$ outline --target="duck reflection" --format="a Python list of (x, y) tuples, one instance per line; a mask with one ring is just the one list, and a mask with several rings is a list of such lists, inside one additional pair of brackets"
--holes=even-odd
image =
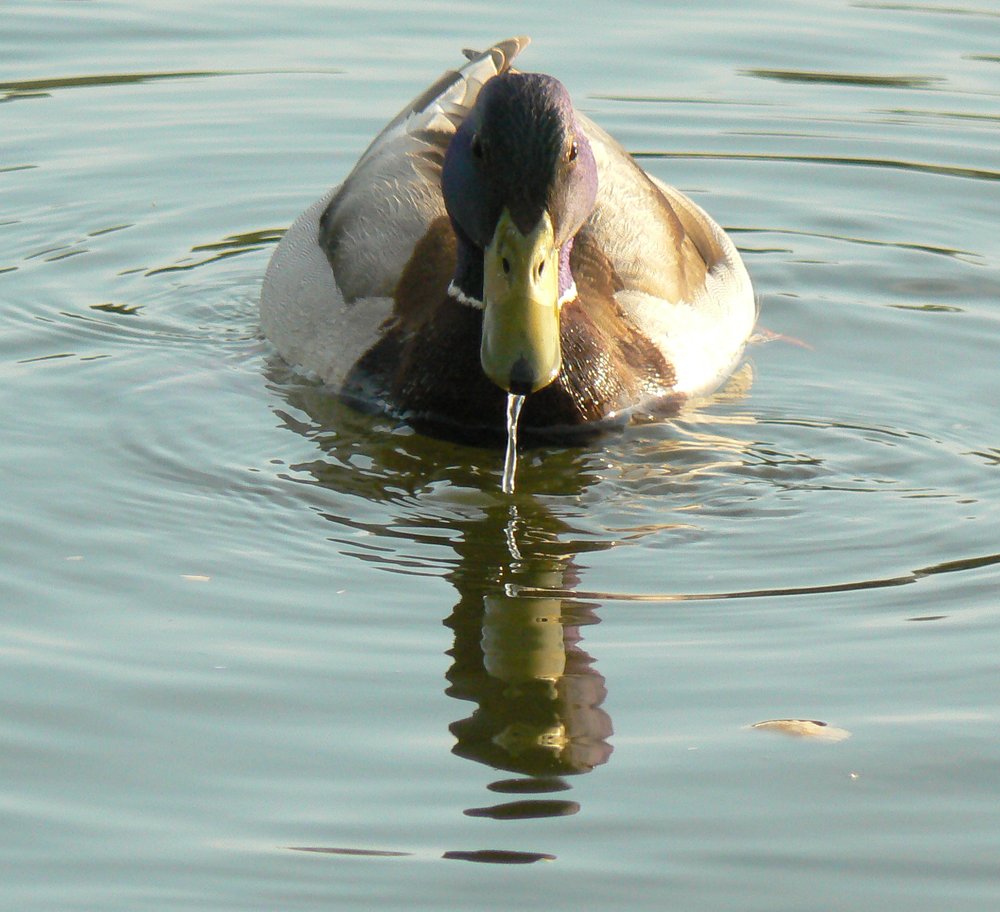
[[(579, 626), (597, 622), (588, 608), (566, 613), (559, 599), (530, 599), (522, 597), (488, 596), (481, 614), (482, 637), (479, 643), (467, 641), (456, 628), (455, 664), (449, 674), (451, 696), (476, 701), (479, 709), (470, 717), (450, 726), (458, 741), (454, 753), (500, 768), (537, 776), (585, 772), (606, 761), (612, 750), (606, 739), (613, 733), (610, 719), (600, 707), (606, 696), (605, 681), (593, 666), (593, 659), (579, 646)], [(550, 584), (562, 587), (565, 583), (561, 579)]]
[[(604, 707), (607, 683), (583, 645), (584, 628), (600, 622), (592, 606), (571, 596), (579, 587), (580, 555), (691, 528), (687, 519), (594, 532), (588, 516), (586, 532), (572, 524), (610, 474), (625, 480), (629, 497), (658, 495), (664, 488), (687, 511), (714, 467), (739, 466), (749, 443), (688, 427), (683, 437), (650, 424), (647, 434), (633, 428), (627, 447), (583, 446), (546, 449), (536, 458), (523, 454), (517, 492), (512, 498), (499, 493), (502, 453), (457, 446), (413, 433), (386, 416), (360, 414), (320, 386), (305, 381), (275, 361), (267, 377), (283, 403), (274, 411), (281, 425), (315, 443), (320, 451), (314, 460), (289, 466), (287, 478), (324, 489), (327, 496), (307, 500), (339, 530), (330, 539), (358, 558), (380, 563), (395, 572), (418, 573), (444, 566), (458, 598), (444, 622), (454, 634), (445, 693), (470, 707), (448, 727), (455, 739), (453, 754), (503, 772), (487, 786), (498, 800), (464, 810), (467, 816), (510, 819), (576, 814), (580, 805), (564, 798), (573, 776), (590, 772), (610, 759), (612, 722)], [(555, 857), (544, 853), (498, 850), (448, 851), (442, 857), (488, 863), (523, 864)], [(304, 845), (299, 851), (359, 854), (369, 850)], [(359, 546), (358, 532), (374, 537), (369, 550)]]
[[(559, 539), (559, 523), (536, 501), (522, 501), (520, 507), (502, 506), (488, 512), (484, 521), (469, 527), (456, 549), (463, 558), (450, 576), (460, 598), (446, 623), (455, 633), (447, 694), (477, 704), (473, 713), (449, 726), (456, 739), (453, 753), (498, 769), (522, 774), (530, 778), (498, 781), (491, 786), (492, 791), (525, 794), (568, 789), (562, 777), (586, 772), (607, 761), (611, 753), (612, 720), (602, 708), (607, 693), (604, 679), (581, 644), (581, 628), (599, 622), (592, 608), (563, 598), (528, 597), (515, 594), (520, 587), (571, 590), (576, 580), (572, 556)], [(499, 817), (552, 816), (576, 812), (575, 802), (534, 799), (466, 811), (469, 815)]]
[[(519, 588), (573, 590), (578, 580), (574, 562), (580, 550), (613, 547), (613, 541), (573, 543), (574, 529), (547, 509), (540, 497), (521, 494), (512, 499), (497, 491), (474, 497), (475, 504), (447, 504), (438, 516), (421, 508), (413, 522), (425, 533), (429, 525), (445, 528), (456, 556), (447, 575), (459, 598), (444, 623), (455, 632), (446, 694), (476, 704), (474, 712), (450, 725), (456, 755), (523, 776), (492, 783), (494, 792), (524, 795), (569, 789), (562, 777), (588, 772), (611, 756), (612, 722), (602, 706), (606, 696), (605, 681), (582, 646), (582, 629), (599, 621), (592, 607), (569, 599), (518, 595)], [(293, 467), (324, 487), (373, 502), (400, 502), (393, 533), (407, 536), (407, 514), (412, 512), (410, 484), (426, 488), (444, 476), (453, 490), (482, 488), (487, 482), (476, 474), (476, 450), (464, 450), (424, 437), (387, 434), (383, 419), (357, 415), (318, 388), (284, 382), (274, 375), (290, 405), (306, 413), (314, 423), (303, 422), (286, 413), (279, 413), (284, 424), (321, 444), (325, 458)], [(578, 495), (595, 481), (584, 453), (564, 448), (546, 459), (549, 494)], [(534, 801), (512, 802), (500, 809), (471, 809), (466, 813), (493, 816), (569, 813), (577, 809), (573, 803)], [(388, 534), (387, 528), (366, 525), (355, 516), (326, 515), (340, 526)], [(375, 460), (371, 472), (358, 468), (356, 456), (362, 449)]]
[[(383, 541), (447, 543), (458, 558), (445, 561), (459, 599), (444, 622), (454, 633), (446, 694), (474, 704), (472, 713), (450, 724), (456, 755), (518, 775), (492, 782), (491, 791), (520, 797), (499, 805), (466, 810), (470, 815), (500, 817), (566, 814), (578, 809), (574, 802), (525, 797), (568, 790), (567, 777), (588, 772), (610, 759), (612, 722), (604, 708), (606, 682), (582, 644), (582, 631), (599, 620), (589, 604), (545, 593), (570, 593), (578, 589), (577, 557), (584, 551), (616, 547), (619, 537), (583, 535), (546, 507), (547, 500), (574, 501), (602, 482), (596, 469), (605, 465), (590, 447), (564, 447), (545, 452), (539, 466), (526, 459), (519, 469), (522, 484), (513, 499), (498, 492), (501, 454), (457, 446), (410, 432), (383, 415), (360, 415), (323, 388), (300, 381), (276, 364), (268, 377), (292, 411), (277, 410), (281, 423), (319, 444), (323, 457), (291, 468), (301, 479), (346, 497), (343, 508), (322, 514), (342, 528), (373, 533)], [(615, 470), (637, 490), (655, 493), (666, 483), (676, 499), (697, 492), (699, 480), (713, 467), (741, 463), (747, 442), (689, 430), (684, 438), (657, 432), (653, 425), (647, 438), (635, 437)], [(418, 566), (405, 544), (401, 549), (379, 548), (365, 558), (387, 562), (395, 569)], [(390, 518), (358, 515), (359, 502), (389, 507)], [(641, 525), (626, 538), (666, 532), (672, 525)], [(718, 399), (742, 397), (745, 388), (733, 384), (749, 372), (741, 372)], [(356, 536), (341, 541), (356, 552)]]

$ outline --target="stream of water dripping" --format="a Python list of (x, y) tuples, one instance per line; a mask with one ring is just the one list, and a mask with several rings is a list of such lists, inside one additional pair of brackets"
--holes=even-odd
[(502, 482), (502, 491), (506, 494), (513, 494), (515, 487), (515, 479), (517, 456), (517, 430), (518, 420), (525, 397), (509, 393), (507, 399), (507, 443)]

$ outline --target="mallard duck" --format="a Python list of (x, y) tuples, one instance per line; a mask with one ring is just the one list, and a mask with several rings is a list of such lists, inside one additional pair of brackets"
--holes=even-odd
[(618, 421), (712, 391), (736, 365), (756, 319), (752, 284), (733, 242), (707, 214), (679, 191), (646, 174), (616, 141), (573, 107), (565, 86), (551, 76), (514, 70), (510, 65), (529, 40), (515, 37), (480, 53), (466, 52), (467, 64), (444, 75), (395, 117), (369, 146), (346, 179), (299, 217), (279, 243), (266, 272), (261, 299), (261, 328), (285, 360), (317, 376), (348, 399), (397, 414), (418, 429), (460, 439), (503, 438), (507, 394), (527, 395), (520, 420), (523, 435), (544, 437)]

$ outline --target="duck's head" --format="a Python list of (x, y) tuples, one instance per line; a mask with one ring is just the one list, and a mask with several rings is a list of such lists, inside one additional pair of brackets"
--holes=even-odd
[(545, 75), (507, 72), (486, 82), (470, 114), (455, 133), (446, 155), (441, 179), (446, 206), (458, 237), (459, 251), (454, 287), (465, 296), (483, 301), (484, 311), (480, 357), (485, 374), (502, 389), (521, 395), (537, 391), (553, 381), (561, 369), (560, 304), (573, 295), (574, 285), (568, 262), (573, 238), (594, 209), (597, 190), (597, 171), (592, 149), (576, 118), (569, 96), (561, 82)]

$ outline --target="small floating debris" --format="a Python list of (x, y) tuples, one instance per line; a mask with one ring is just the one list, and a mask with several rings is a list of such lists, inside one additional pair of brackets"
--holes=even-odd
[(787, 735), (831, 742), (839, 742), (851, 737), (851, 733), (847, 730), (830, 726), (826, 722), (815, 720), (793, 719), (765, 720), (754, 724), (749, 728), (773, 731)]
[(181, 578), (186, 581), (191, 582), (207, 582), (211, 580), (211, 577), (207, 575), (195, 574), (182, 574)]

